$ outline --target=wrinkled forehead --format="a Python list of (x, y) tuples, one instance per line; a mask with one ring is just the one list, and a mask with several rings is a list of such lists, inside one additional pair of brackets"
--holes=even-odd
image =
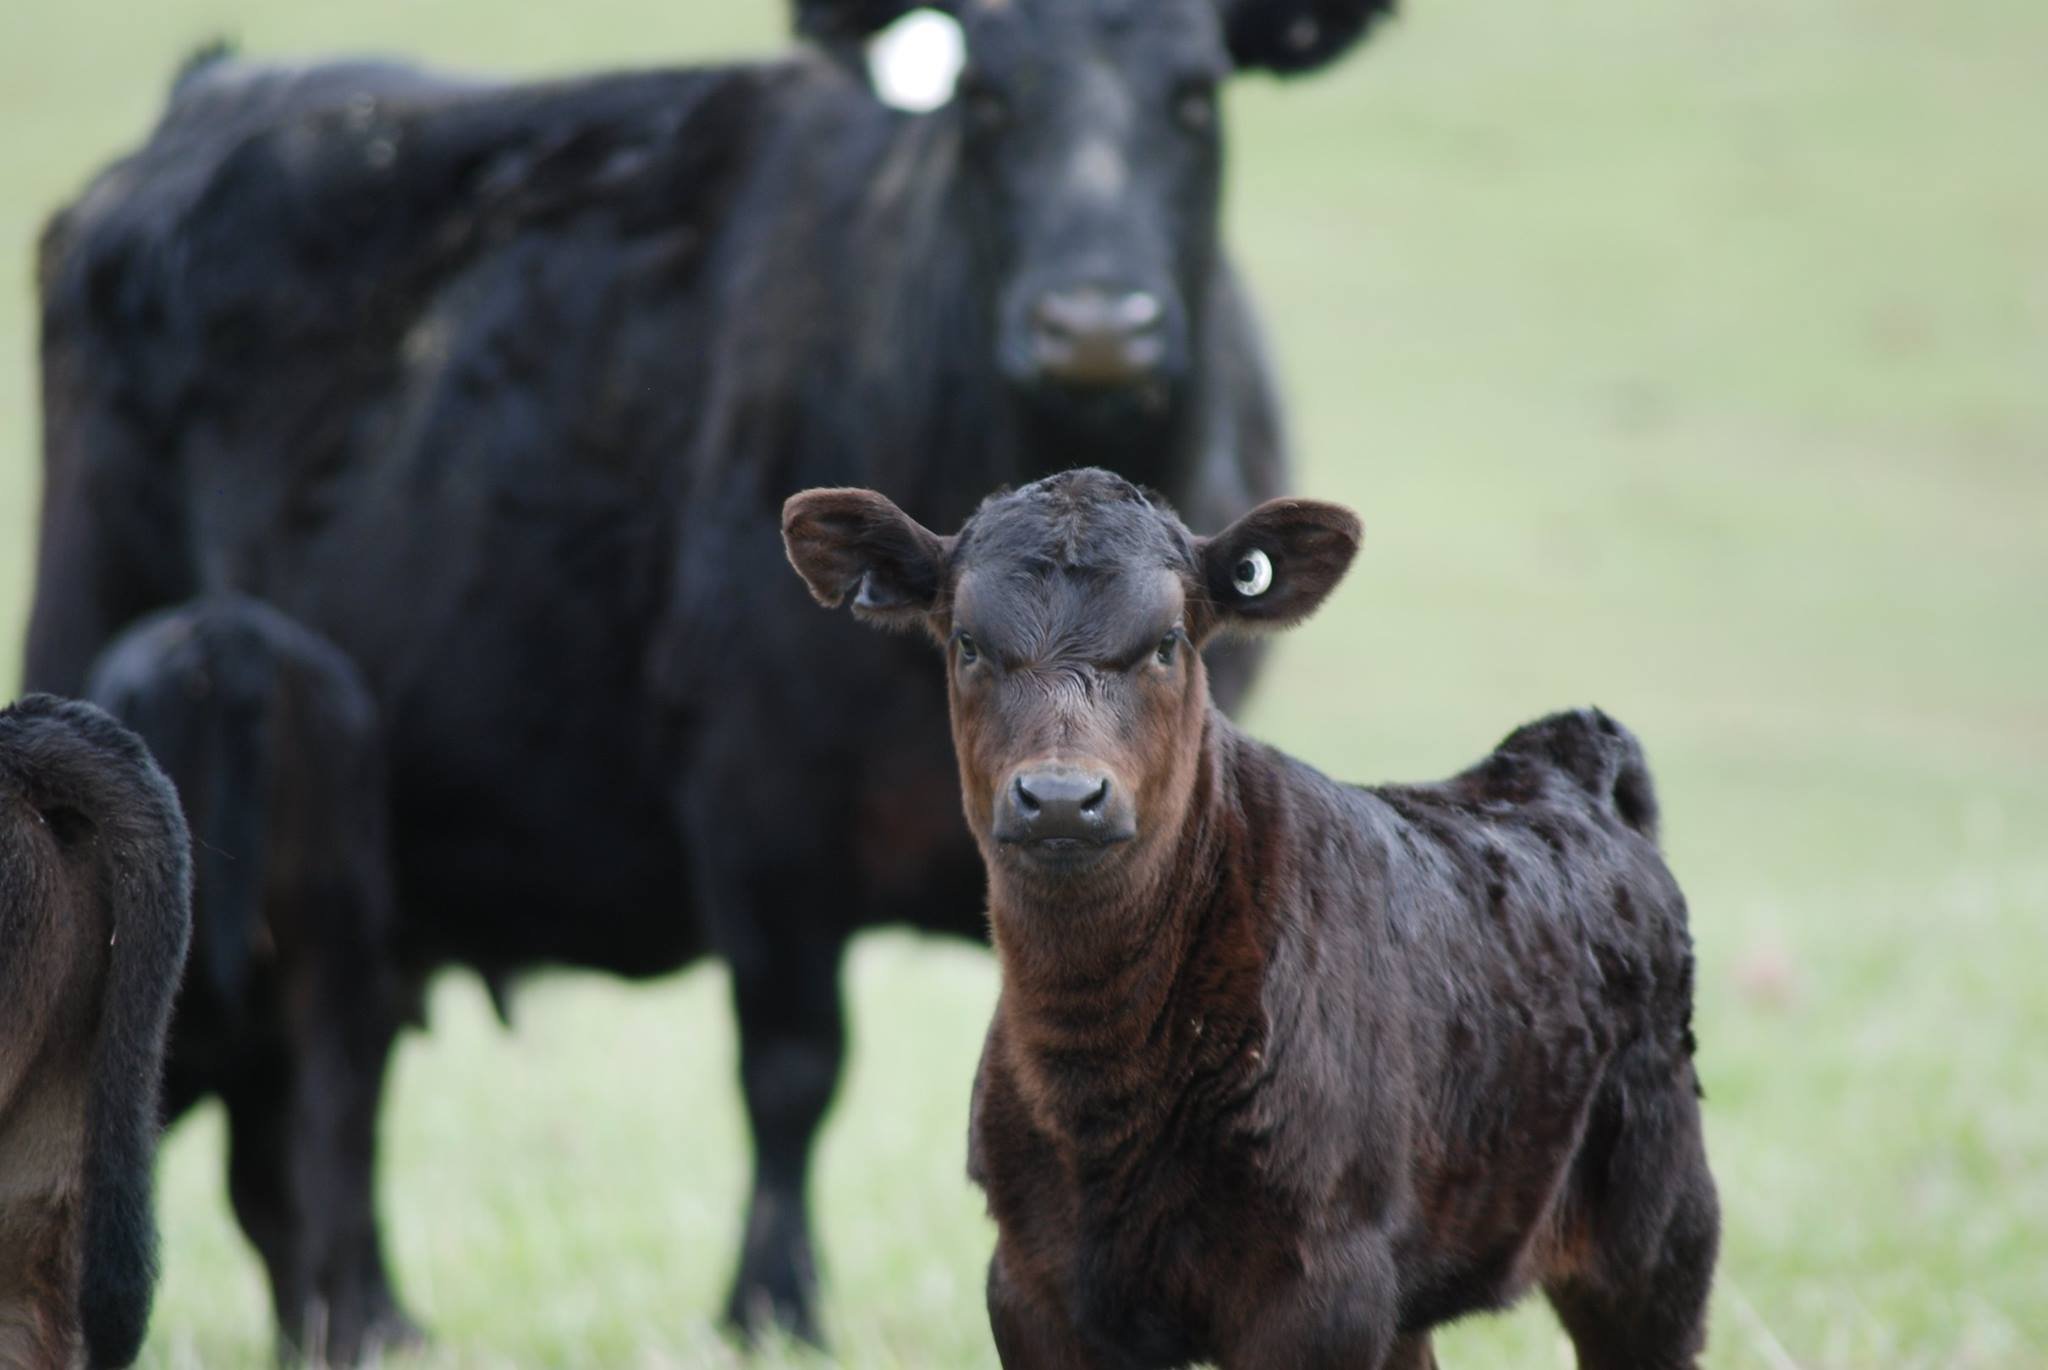
[(995, 74), (1023, 68), (1057, 76), (1063, 62), (1085, 55), (1108, 56), (1122, 62), (1144, 60), (1179, 66), (1211, 66), (1220, 77), (1227, 64), (1216, 0), (963, 0), (959, 15), (973, 65)]
[(1108, 660), (1144, 644), (1181, 619), (1194, 567), (1191, 539), (1179, 521), (1124, 482), (1082, 477), (1049, 481), (988, 501), (963, 530), (953, 554), (953, 615), (956, 625), (1030, 660), (1080, 654), (1091, 660)]

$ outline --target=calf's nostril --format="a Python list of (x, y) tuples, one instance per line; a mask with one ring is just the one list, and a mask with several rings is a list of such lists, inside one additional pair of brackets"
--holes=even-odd
[(1080, 806), (1081, 814), (1092, 817), (1099, 817), (1109, 795), (1110, 785), (1108, 779), (1104, 778), (1097, 785), (1093, 791), (1082, 799)]
[(1041, 811), (1041, 803), (1024, 778), (1020, 777), (1013, 783), (1019, 809), (1027, 816), (1033, 816)]

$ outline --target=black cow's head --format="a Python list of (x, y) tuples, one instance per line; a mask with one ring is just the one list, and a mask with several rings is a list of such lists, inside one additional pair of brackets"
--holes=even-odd
[(1232, 72), (1253, 69), (1290, 73), (1316, 68), (1345, 51), (1394, 0), (933, 0), (799, 0), (799, 27), (831, 45), (849, 46), (914, 8), (941, 8), (958, 19), (966, 60), (953, 99), (935, 117), (956, 121), (978, 249), (998, 290), (993, 306), (998, 366), (1020, 389), (1068, 395), (1151, 391), (1177, 383), (1191, 367), (1205, 285), (1214, 260), (1222, 153), (1218, 88)]
[(881, 624), (925, 626), (948, 653), (952, 725), (967, 815), (994, 876), (1041, 883), (1107, 876), (1128, 883), (1171, 859), (1189, 804), (1210, 709), (1201, 646), (1218, 631), (1285, 627), (1314, 611), (1348, 568), (1362, 535), (1357, 517), (1339, 506), (1295, 498), (1268, 502), (1211, 538), (1197, 538), (1155, 498), (1113, 473), (1083, 468), (988, 498), (957, 535), (943, 538), (917, 524), (883, 496), (867, 490), (812, 490), (785, 504), (783, 527), (789, 558), (822, 604), (837, 605), (851, 597), (856, 614)]

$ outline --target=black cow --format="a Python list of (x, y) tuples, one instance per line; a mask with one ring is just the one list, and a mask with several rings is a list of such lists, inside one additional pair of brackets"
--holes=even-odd
[[(887, 921), (982, 936), (983, 880), (972, 843), (946, 803), (953, 775), (935, 689), (913, 648), (816, 621), (780, 567), (780, 501), (803, 485), (857, 482), (890, 490), (926, 519), (960, 518), (990, 486), (1093, 460), (1158, 485), (1199, 523), (1217, 524), (1277, 489), (1284, 476), (1277, 417), (1248, 309), (1216, 242), (1222, 146), (1215, 92), (1233, 69), (1303, 70), (1338, 55), (1386, 0), (981, 0), (959, 6), (969, 64), (956, 100), (915, 118), (882, 106), (846, 63), (818, 57), (518, 86), (468, 84), (374, 63), (271, 72), (213, 59), (186, 72), (149, 143), (105, 172), (47, 231), (41, 265), (47, 476), (27, 679), (74, 691), (105, 641), (140, 614), (208, 592), (248, 592), (333, 641), (357, 664), (382, 708), (390, 758), (402, 973), (459, 962), (498, 978), (549, 961), (655, 976), (713, 950), (731, 966), (756, 1173), (729, 1317), (817, 1332), (805, 1188), (811, 1145), (842, 1067), (841, 950), (855, 930)], [(376, 1282), (353, 1247), (309, 1260), (333, 1327), (364, 1325)], [(904, 6), (855, 0), (804, 6), (804, 26), (838, 48)], [(1219, 662), (1226, 704), (1243, 692), (1250, 662)]]
[(191, 923), (189, 841), (176, 795), (141, 743), (101, 711), (86, 704), (36, 694), (0, 711), (0, 1365), (11, 1367), (126, 1366), (137, 1357), (147, 1326), (157, 1274), (151, 1175), (159, 1131), (158, 1093), (167, 1022), (187, 951)]
[[(402, 980), (393, 939), (395, 899), (386, 827), (388, 799), (376, 705), (354, 667), (338, 649), (257, 601), (227, 594), (149, 615), (115, 639), (93, 670), (86, 694), (139, 733), (179, 790), (193, 834), (196, 870), (194, 951), (174, 1021), (166, 1071), (165, 1116), (174, 1119), (209, 1093), (223, 1098), (229, 1123), (229, 1193), (239, 1219), (270, 1269), (281, 1326), (307, 1330), (312, 1359), (353, 1360), (365, 1347), (415, 1338), (389, 1292), (370, 1191), (378, 1107), (386, 1059), (401, 1022), (417, 1013), (419, 985)], [(362, 1286), (331, 1288), (313, 1263), (336, 1251), (350, 1254), (344, 1271)], [(331, 1298), (356, 1315), (337, 1323), (325, 1306)]]
[(1680, 1370), (1700, 1353), (1719, 1222), (1702, 1136), (1691, 1026), (1693, 958), (1683, 897), (1656, 849), (1656, 801), (1639, 744), (1601, 712), (1563, 713), (1517, 729), (1477, 766), (1442, 784), (1348, 787), (1240, 734), (1211, 703), (1198, 649), (1223, 632), (1284, 626), (1311, 614), (1352, 562), (1361, 528), (1349, 510), (1305, 500), (1274, 500), (1206, 540), (1120, 477), (1084, 470), (988, 500), (955, 538), (939, 538), (872, 491), (824, 489), (792, 498), (784, 520), (790, 558), (821, 602), (836, 606), (875, 582), (905, 588), (885, 604), (855, 598), (856, 614), (892, 627), (923, 627), (944, 647), (965, 812), (986, 860), (1002, 987), (976, 1080), (969, 1159), (999, 1229), (987, 1290), (996, 1346), (1008, 1367), (1430, 1367), (1430, 1328), (1543, 1287), (1589, 1370)]

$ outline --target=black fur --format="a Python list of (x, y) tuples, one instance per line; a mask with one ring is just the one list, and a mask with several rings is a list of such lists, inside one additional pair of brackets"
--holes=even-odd
[[(72, 862), (92, 873), (36, 882), (34, 852), (9, 851), (4, 864), (47, 894), (76, 880), (105, 904), (105, 971), (92, 1028), (82, 1146), (83, 1213), (78, 1243), (77, 1318), (91, 1365), (122, 1366), (136, 1359), (146, 1330), (157, 1275), (152, 1170), (160, 1126), (158, 1102), (166, 1029), (190, 934), (190, 869), (187, 830), (172, 788), (136, 737), (91, 705), (33, 694), (0, 713), (0, 784), (38, 813)], [(7, 993), (27, 995), (18, 977), (57, 977), (75, 973), (70, 967), (18, 963), (0, 970)], [(32, 909), (0, 907), (8, 922), (35, 917)], [(35, 950), (15, 943), (16, 928), (7, 928), (3, 941), (22, 954)]]
[[(409, 977), (461, 962), (497, 983), (551, 961), (651, 976), (714, 950), (731, 965), (757, 1167), (729, 1317), (817, 1333), (805, 1177), (844, 1054), (838, 959), (856, 930), (889, 921), (980, 937), (983, 881), (968, 835), (942, 804), (954, 778), (935, 689), (915, 649), (819, 621), (780, 566), (779, 504), (805, 484), (879, 485), (927, 519), (962, 518), (990, 486), (1093, 460), (1158, 486), (1201, 527), (1216, 527), (1285, 483), (1280, 423), (1251, 313), (1218, 243), (1222, 145), (1210, 92), (1234, 65), (1212, 0), (1010, 0), (961, 8), (973, 94), (919, 118), (884, 108), (844, 64), (819, 59), (631, 73), (536, 85), (476, 84), (372, 62), (273, 71), (217, 60), (189, 74), (151, 138), (54, 219), (42, 245), (46, 492), (26, 675), (38, 687), (76, 690), (105, 642), (143, 613), (223, 590), (259, 597), (345, 651), (378, 701), (389, 746), (400, 949)], [(1044, 306), (1070, 287), (1116, 296), (1152, 318), (1126, 369), (1051, 366)], [(1242, 647), (1215, 656), (1218, 698), (1242, 698), (1256, 656)], [(866, 30), (884, 4), (806, 19), (812, 32)]]
[[(895, 615), (917, 614), (945, 652), (964, 805), (986, 861), (1002, 985), (974, 1088), (969, 1163), (999, 1230), (987, 1288), (993, 1336), (1006, 1366), (1146, 1369), (1190, 1364), (1422, 1370), (1434, 1326), (1544, 1290), (1588, 1370), (1688, 1370), (1700, 1355), (1719, 1229), (1692, 1054), (1693, 953), (1684, 898), (1655, 846), (1656, 800), (1638, 741), (1598, 709), (1555, 714), (1514, 731), (1480, 764), (1440, 784), (1347, 786), (1244, 736), (1212, 705), (1195, 645), (1236, 626), (1294, 622), (1316, 609), (1353, 560), (1361, 529), (1349, 510), (1305, 500), (1273, 500), (1206, 540), (1117, 476), (1084, 470), (990, 498), (955, 537), (937, 537), (876, 493), (838, 488), (795, 495), (784, 510), (789, 559), (828, 603), (851, 568), (887, 563), (897, 584), (932, 588)], [(1246, 596), (1219, 572), (1254, 547), (1271, 557), (1271, 583)], [(1049, 795), (1091, 796), (1048, 821)]]
[(1222, 0), (1228, 42), (1240, 69), (1263, 69), (1282, 74), (1295, 74), (1319, 68), (1343, 53), (1395, 9), (1394, 0)]
[(396, 947), (382, 734), (375, 702), (353, 666), (336, 648), (266, 605), (230, 594), (152, 614), (115, 639), (94, 668), (87, 692), (147, 740), (189, 805), (197, 856), (195, 963), (183, 989), (168, 1058), (166, 1112), (173, 1119), (208, 1093), (223, 1098), (231, 1136), (229, 1190), (239, 1218), (272, 1272), (274, 1299), (287, 1350), (345, 1362), (418, 1336), (387, 1286), (372, 1193), (377, 1105), (391, 1043), (418, 1000)]

